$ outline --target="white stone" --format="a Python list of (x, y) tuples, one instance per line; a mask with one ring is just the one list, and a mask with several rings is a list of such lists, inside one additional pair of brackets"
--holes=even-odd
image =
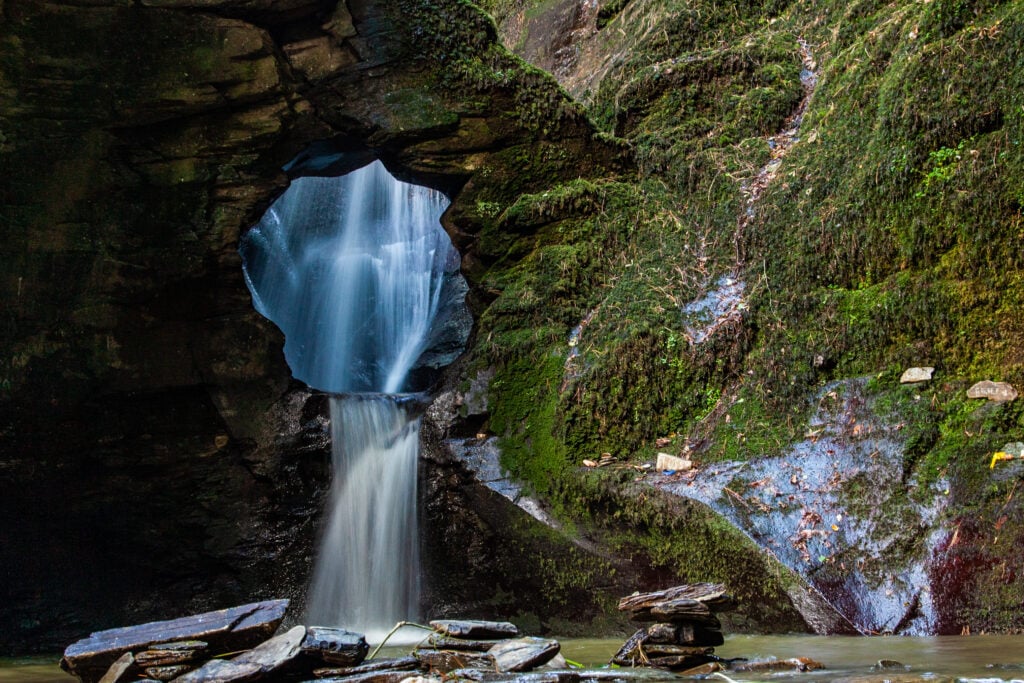
[(931, 380), (934, 371), (934, 367), (912, 367), (904, 371), (900, 379), (900, 384), (911, 384)]
[(691, 460), (661, 452), (657, 454), (656, 469), (658, 471), (672, 470), (679, 471), (686, 471), (692, 468), (693, 464)]
[(996, 402), (1005, 402), (1015, 400), (1018, 396), (1017, 392), (1011, 384), (1004, 382), (994, 382), (986, 380), (978, 382), (969, 389), (967, 393), (968, 398), (984, 398)]

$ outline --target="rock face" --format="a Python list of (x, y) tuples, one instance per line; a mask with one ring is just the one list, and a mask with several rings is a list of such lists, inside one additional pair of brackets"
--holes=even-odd
[[(278, 332), (253, 310), (237, 254), (238, 239), (286, 183), (285, 164), (291, 173), (340, 173), (377, 156), (402, 178), (442, 188), (455, 200), (445, 220), (471, 276), (490, 255), (479, 239), (478, 202), (504, 202), (558, 174), (577, 176), (588, 167), (618, 163), (615, 151), (595, 141), (583, 117), (544, 76), (525, 74), (495, 46), (493, 30), (481, 14), (457, 2), (241, 2), (157, 0), (60, 5), (18, 0), (3, 2), (0, 32), (0, 170), (5, 178), (0, 211), (0, 281), (5, 321), (0, 334), (0, 469), (2, 536), (0, 562), (7, 572), (0, 608), (0, 651), (53, 648), (84, 626), (148, 619), (171, 603), (195, 609), (260, 596), (268, 585), (301, 600), (327, 471), (323, 400), (290, 383)], [(512, 147), (532, 157), (556, 142), (567, 156), (541, 173), (520, 177)], [(539, 115), (518, 110), (528, 91), (550, 107)], [(440, 69), (444, 43), (470, 47)], [(473, 181), (482, 168), (489, 183)]]

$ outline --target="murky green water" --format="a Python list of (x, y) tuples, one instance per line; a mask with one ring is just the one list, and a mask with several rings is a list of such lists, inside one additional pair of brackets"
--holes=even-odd
[[(922, 680), (937, 683), (946, 680), (1016, 681), (1024, 683), (1024, 636), (929, 637), (896, 637), (745, 636), (729, 636), (725, 645), (716, 649), (716, 654), (725, 658), (744, 657), (750, 659), (809, 657), (824, 664), (828, 669), (806, 673), (789, 672), (768, 674), (728, 673), (729, 678), (741, 683), (749, 681), (797, 681), (809, 683), (822, 683), (852, 678), (878, 682), (889, 681), (896, 683)], [(0, 683), (72, 683), (75, 679), (62, 672), (56, 664), (58, 656), (0, 661)], [(621, 644), (621, 640), (599, 639), (568, 639), (562, 641), (562, 652), (569, 659), (593, 667), (603, 667)], [(903, 670), (881, 672), (872, 670), (879, 659), (897, 660), (908, 667)], [(387, 648), (389, 655), (408, 653), (408, 649)], [(720, 681), (724, 679), (713, 677), (707, 680)]]
[[(869, 675), (871, 680), (909, 681), (924, 678), (938, 682), (944, 679), (980, 679), (1024, 682), (1024, 636), (919, 637), (753, 636), (728, 636), (725, 644), (714, 652), (724, 658), (742, 657), (751, 660), (774, 658), (808, 657), (826, 665), (824, 670), (804, 673), (788, 672), (768, 674), (728, 673), (728, 677), (736, 681), (795, 680), (816, 683)], [(561, 651), (569, 659), (591, 666), (600, 666), (607, 663), (621, 641), (595, 640), (565, 640)], [(906, 669), (881, 672), (872, 670), (879, 659), (894, 660), (906, 665)], [(708, 680), (724, 680), (714, 677)]]

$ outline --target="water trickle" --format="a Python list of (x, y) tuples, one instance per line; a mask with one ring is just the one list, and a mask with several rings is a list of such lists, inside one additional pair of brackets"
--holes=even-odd
[(379, 161), (343, 177), (296, 179), (244, 239), (241, 248), (247, 281), (257, 309), (285, 333), (285, 355), (295, 377), (315, 388), (337, 394), (330, 402), (334, 479), (325, 528), (318, 553), (308, 607), (311, 622), (343, 627), (380, 637), (398, 621), (415, 619), (419, 600), (416, 477), (420, 415), (411, 398), (393, 395), (408, 390), (410, 372), (422, 358), (440, 355), (432, 346), (446, 322), (437, 320), (439, 310), (463, 312), (465, 285), (458, 273), (459, 256), (438, 222), (448, 200), (435, 191), (394, 180)]

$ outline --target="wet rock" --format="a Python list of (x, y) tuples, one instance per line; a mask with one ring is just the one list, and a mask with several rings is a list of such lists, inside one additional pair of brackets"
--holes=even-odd
[(410, 677), (410, 671), (377, 671), (350, 675), (337, 677), (317, 678), (303, 683), (400, 683)]
[(422, 666), (430, 670), (445, 674), (458, 669), (470, 668), (483, 669), (493, 669), (495, 660), (487, 653), (474, 654), (474, 653), (444, 650), (420, 649), (413, 653)]
[(473, 640), (445, 637), (431, 636), (428, 641), (429, 646), (434, 649), (485, 652), (495, 646), (495, 641), (491, 640)]
[(335, 667), (314, 669), (314, 674), (317, 678), (359, 676), (372, 673), (395, 672), (406, 672), (417, 668), (420, 663), (415, 657), (409, 656), (407, 657), (375, 660), (351, 667)]
[(897, 674), (887, 673), (885, 674), (874, 674), (834, 678), (832, 679), (832, 683), (953, 683), (954, 679), (947, 677), (936, 676), (932, 674)]
[(188, 664), (180, 664), (176, 665), (156, 666), (144, 668), (145, 675), (152, 679), (160, 681), (171, 681), (192, 671), (195, 667)]
[(534, 637), (524, 637), (495, 645), (487, 652), (493, 658), (497, 669), (501, 672), (518, 672), (527, 671), (548, 662), (560, 652), (560, 645), (558, 641)]
[(86, 683), (96, 682), (123, 653), (147, 649), (153, 644), (179, 640), (201, 640), (209, 644), (211, 655), (252, 648), (271, 635), (281, 622), (289, 600), (272, 600), (165, 621), (160, 621), (96, 632), (68, 647), (61, 661), (61, 667), (70, 674), (77, 676)]
[(903, 663), (894, 660), (886, 659), (880, 659), (876, 664), (875, 668), (883, 670), (903, 670), (907, 668)]
[(665, 623), (655, 623), (646, 629), (647, 643), (686, 645), (695, 646), (717, 646), (724, 644), (724, 636), (722, 631), (718, 628), (692, 623), (679, 624)]
[(135, 668), (133, 655), (129, 652), (124, 654), (115, 661), (101, 679), (99, 683), (122, 683), (130, 679)]
[(710, 663), (714, 660), (712, 655), (678, 655), (672, 656), (649, 657), (648, 661), (650, 665), (658, 668), (662, 668), (674, 671), (689, 669), (706, 664)]
[(297, 657), (302, 650), (302, 645), (306, 635), (306, 627), (300, 625), (272, 638), (231, 660), (211, 660), (198, 669), (176, 679), (180, 683), (215, 683), (253, 680), (252, 673), (254, 666), (256, 678), (278, 669)]
[(804, 657), (795, 657), (782, 660), (775, 659), (736, 663), (730, 667), (730, 671), (747, 672), (764, 672), (787, 671), (793, 670), (803, 672), (812, 671), (826, 668), (823, 664), (812, 659)]
[(620, 599), (618, 610), (632, 612), (633, 619), (639, 614), (651, 614), (656, 606), (664, 614), (675, 609), (686, 611), (691, 609), (690, 601), (698, 603), (704, 608), (691, 608), (695, 613), (708, 615), (711, 611), (724, 612), (735, 609), (736, 605), (734, 598), (726, 592), (723, 584), (699, 583), (678, 586), (660, 591), (636, 594)]
[(718, 662), (709, 662), (689, 669), (676, 672), (681, 676), (688, 677), (707, 676), (716, 672), (721, 671), (723, 667)]
[(355, 667), (362, 663), (369, 651), (369, 647), (363, 635), (342, 629), (317, 626), (312, 626), (307, 629), (301, 648), (303, 655), (318, 657), (328, 664), (343, 667)]
[(208, 647), (206, 642), (192, 640), (179, 642), (157, 644), (148, 649), (136, 654), (134, 658), (136, 665), (142, 668), (177, 665), (192, 662), (204, 655)]
[(1014, 400), (1018, 397), (1018, 393), (1013, 386), (1005, 382), (995, 382), (986, 380), (978, 382), (968, 389), (967, 396), (972, 399), (983, 398), (995, 402), (1006, 402)]
[(697, 647), (666, 644), (645, 644), (643, 647), (644, 652), (649, 656), (700, 656), (713, 654), (714, 650), (712, 647)]
[(436, 620), (428, 622), (436, 631), (455, 638), (474, 639), (494, 639), (513, 638), (519, 636), (519, 630), (515, 625), (508, 622), (498, 622), (474, 620)]
[(934, 367), (912, 367), (904, 371), (900, 378), (900, 384), (909, 384), (922, 382), (931, 380), (934, 371)]

